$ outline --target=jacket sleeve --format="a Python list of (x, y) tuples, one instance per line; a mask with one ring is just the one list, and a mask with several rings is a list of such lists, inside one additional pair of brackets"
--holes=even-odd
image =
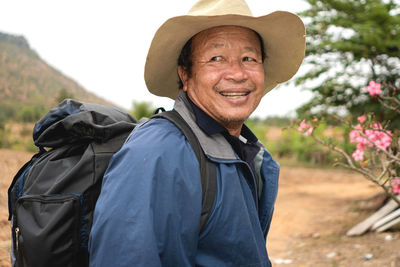
[(280, 168), (279, 164), (275, 161), (267, 150), (264, 151), (262, 166), (261, 164), (261, 174), (263, 178), (263, 186), (260, 204), (259, 210), (260, 214), (261, 225), (263, 226), (263, 232), (265, 239), (268, 234), (272, 219), (274, 211), (274, 206), (276, 201), (278, 190), (278, 184)]
[(180, 131), (169, 122), (163, 119), (156, 119), (146, 124), (133, 134), (130, 139), (124, 146), (112, 159), (103, 181), (102, 191), (96, 205), (89, 243), (90, 261), (90, 266), (194, 266), (197, 247), (201, 208), (201, 182), (198, 170), (199, 164), (193, 151)]

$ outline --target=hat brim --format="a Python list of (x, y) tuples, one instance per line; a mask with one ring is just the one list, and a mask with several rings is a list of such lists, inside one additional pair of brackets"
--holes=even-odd
[(192, 16), (188, 15), (184, 16), (174, 17), (166, 21), (157, 31), (152, 41), (146, 60), (144, 76), (147, 87), (151, 93), (159, 96), (163, 96), (175, 99), (179, 93), (179, 78), (177, 72), (177, 61), (182, 48), (189, 39), (196, 34), (206, 29), (218, 26), (229, 25), (241, 26), (254, 30), (262, 37), (267, 57), (264, 62), (265, 80), (265, 84), (264, 95), (279, 84), (288, 80), (295, 74), (300, 66), (305, 54), (305, 28), (303, 23), (298, 16), (289, 12), (281, 11), (277, 11), (264, 16), (256, 17), (237, 15), (201, 16)]

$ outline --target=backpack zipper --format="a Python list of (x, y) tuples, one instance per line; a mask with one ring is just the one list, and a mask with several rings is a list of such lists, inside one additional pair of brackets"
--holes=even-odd
[[(16, 240), (15, 241), (16, 251), (19, 251), (19, 235), (20, 235), (19, 231), (19, 227), (17, 226), (14, 231), (15, 231)], [(16, 256), (15, 254), (14, 256)]]

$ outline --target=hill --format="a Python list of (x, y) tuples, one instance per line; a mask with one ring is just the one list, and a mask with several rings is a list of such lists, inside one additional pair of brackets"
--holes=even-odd
[(67, 77), (44, 61), (40, 57), (35, 51), (31, 49), (27, 40), (22, 36), (18, 36), (2, 33), (0, 31), (0, 113), (9, 117), (15, 117), (20, 110), (27, 107), (33, 107), (37, 110), (47, 110), (58, 103), (57, 98), (62, 95), (72, 96), (76, 99), (83, 101), (104, 104), (111, 104), (111, 103), (87, 91), (75, 81)]

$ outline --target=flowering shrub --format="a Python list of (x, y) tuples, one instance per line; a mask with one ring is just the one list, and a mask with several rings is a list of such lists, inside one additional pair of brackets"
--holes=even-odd
[[(352, 154), (353, 158), (357, 161), (362, 161), (364, 157), (364, 151), (368, 145), (371, 149), (375, 146), (378, 150), (386, 150), (390, 145), (392, 141), (392, 133), (388, 130), (384, 131), (380, 123), (373, 123), (371, 129), (366, 130), (359, 124), (356, 125), (354, 130), (350, 131), (350, 142), (357, 144), (356, 149)], [(365, 122), (365, 114), (358, 118), (361, 123)]]
[(393, 186), (393, 193), (398, 194), (400, 194), (400, 179), (399, 177), (395, 177), (395, 179), (393, 179), (392, 188)]
[[(300, 124), (297, 130), (308, 136), (312, 136), (316, 141), (328, 147), (332, 150), (338, 153), (344, 158), (344, 162), (338, 162), (337, 165), (341, 165), (362, 174), (368, 179), (382, 187), (386, 194), (394, 199), (400, 206), (400, 201), (396, 197), (400, 192), (400, 142), (399, 135), (387, 129), (389, 124), (387, 123), (383, 125), (375, 119), (374, 114), (363, 114), (357, 118), (358, 122), (355, 126), (338, 118), (352, 129), (349, 134), (350, 142), (356, 145), (354, 150), (351, 155), (335, 144), (317, 136), (313, 132), (318, 126), (318, 121), (314, 120), (308, 123), (304, 119)], [(380, 83), (371, 81), (365, 89), (372, 98), (376, 99), (386, 108), (394, 111), (400, 115), (400, 108), (399, 89), (391, 85), (387, 85), (384, 91)]]
[(366, 88), (366, 89), (369, 93), (371, 96), (380, 95), (382, 92), (381, 88), (381, 84), (377, 83), (373, 81), (370, 81), (369, 85)]
[(312, 127), (305, 122), (305, 120), (303, 120), (300, 124), (299, 128), (297, 129), (300, 131), (305, 131), (305, 133), (307, 136), (311, 135), (313, 131), (313, 127)]

